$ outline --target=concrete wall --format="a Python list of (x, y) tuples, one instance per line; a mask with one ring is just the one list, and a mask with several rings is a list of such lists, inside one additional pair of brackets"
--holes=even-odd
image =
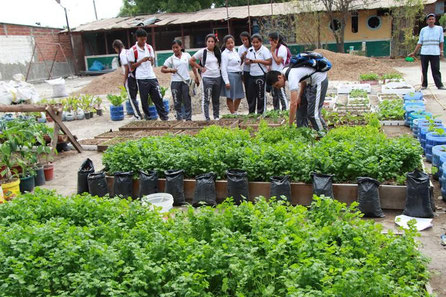
[[(72, 64), (73, 56), (71, 49), (69, 37), (67, 34), (59, 34), (60, 29), (8, 24), (0, 24), (0, 79), (5, 80), (11, 79), (14, 74), (20, 73), (26, 75), (29, 64), (32, 58), (32, 63), (28, 78), (28, 81), (48, 79), (49, 73), (53, 60), (55, 60), (52, 73), (52, 78), (74, 74), (73, 62)], [(33, 58), (32, 57), (33, 51), (35, 45), (37, 45), (35, 54)], [(57, 42), (60, 46), (56, 45)]]

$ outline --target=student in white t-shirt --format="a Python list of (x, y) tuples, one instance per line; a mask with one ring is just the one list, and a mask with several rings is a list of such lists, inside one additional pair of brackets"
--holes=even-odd
[(235, 114), (237, 111), (240, 104), (241, 100), (245, 96), (243, 88), (242, 79), (242, 70), (241, 59), (238, 53), (235, 49), (235, 41), (233, 35), (226, 35), (223, 40), (222, 55), (222, 59), (221, 70), (223, 81), (222, 92), (222, 96), (225, 96), (227, 99), (227, 105), (229, 110), (231, 114)]
[[(269, 33), (269, 40), (271, 47), (270, 49), (272, 57), (271, 71), (282, 71), (285, 66), (289, 63), (289, 57), (290, 59), (289, 51), (286, 44), (284, 43), (283, 38), (280, 34), (276, 32)], [(282, 110), (286, 110), (288, 106), (288, 102), (285, 90), (285, 88), (271, 88), (271, 94), (273, 98), (273, 104), (274, 110), (280, 110), (280, 106), (281, 104)]]
[(127, 51), (124, 46), (121, 40), (117, 39), (114, 40), (112, 45), (115, 51), (115, 52), (119, 54), (119, 63), (123, 70), (124, 78), (123, 84), (127, 91), (134, 113), (134, 117), (137, 119), (143, 119), (138, 105), (137, 98), (138, 89), (136, 80), (133, 73), (129, 71), (129, 67), (127, 59)]
[(127, 56), (130, 68), (130, 71), (134, 71), (138, 86), (143, 110), (146, 120), (150, 120), (149, 107), (148, 103), (149, 95), (156, 108), (158, 115), (162, 121), (168, 121), (168, 111), (165, 110), (163, 103), (158, 81), (153, 70), (153, 66), (155, 55), (153, 47), (146, 43), (147, 39), (147, 32), (140, 27), (135, 33), (137, 39), (137, 43), (127, 51)]
[(250, 76), (249, 71), (250, 73), (250, 66), (245, 64), (244, 62), (249, 49), (251, 46), (251, 35), (247, 32), (245, 31), (240, 34), (240, 38), (242, 42), (242, 44), (238, 49), (238, 53), (241, 58), (243, 65), (242, 63), (243, 69), (243, 74), (242, 79), (243, 77), (243, 82), (245, 89), (245, 94), (247, 99), (248, 97), (248, 87)]
[[(189, 72), (189, 61), (191, 58), (190, 54), (184, 51), (181, 40), (174, 40), (172, 43), (172, 47), (173, 55), (166, 60), (161, 70), (164, 73), (172, 73), (171, 82), (171, 90), (176, 112), (176, 119), (189, 121), (192, 119), (191, 102), (191, 98), (189, 92), (189, 84), (191, 80)], [(198, 74), (195, 68), (194, 71), (195, 77), (198, 78)], [(182, 111), (182, 106), (184, 106), (184, 115)]]
[(250, 79), (248, 87), (248, 97), (249, 113), (254, 113), (257, 111), (258, 115), (266, 112), (265, 87), (265, 78), (267, 71), (267, 66), (271, 65), (272, 57), (270, 51), (266, 47), (262, 45), (263, 38), (258, 34), (254, 34), (251, 38), (252, 47), (249, 49), (245, 59), (245, 64), (250, 65)]
[(321, 112), (325, 98), (328, 86), (327, 72), (316, 72), (314, 68), (304, 66), (290, 69), (288, 67), (284, 68), (281, 72), (277, 71), (270, 71), (267, 75), (267, 83), (272, 86), (278, 88), (284, 87), (287, 80), (291, 95), (289, 120), (289, 124), (292, 125), (296, 116), (296, 112), (298, 112), (297, 121), (297, 127), (307, 126), (307, 118), (309, 119), (314, 129), (319, 131), (328, 129), (321, 115)]
[[(221, 60), (221, 52), (217, 45), (217, 39), (214, 34), (208, 34), (205, 39), (206, 44), (206, 48), (201, 49), (194, 54), (190, 60), (190, 65), (196, 69), (200, 69), (202, 78), (202, 107), (204, 115), (207, 121), (210, 121), (209, 110), (210, 100), (212, 100), (213, 112), (214, 120), (219, 120), (219, 105), (222, 81), (220, 68)], [(200, 60), (200, 65), (195, 61)]]

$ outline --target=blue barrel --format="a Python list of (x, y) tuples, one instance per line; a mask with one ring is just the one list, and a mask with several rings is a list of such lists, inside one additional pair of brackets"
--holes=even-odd
[(156, 120), (158, 119), (158, 115), (155, 105), (150, 105), (148, 109), (149, 109), (149, 114), (150, 120)]
[(165, 99), (163, 101), (164, 107), (168, 115), (169, 111), (169, 100)]
[[(416, 135), (416, 137), (420, 139), (420, 137), (421, 129), (425, 128), (425, 131), (428, 131), (430, 124), (430, 123), (423, 122), (421, 123), (419, 122), (417, 127), (414, 126), (414, 135)], [(434, 123), (434, 127), (437, 128), (443, 128), (441, 121)], [(424, 121), (426, 120), (421, 120)], [(425, 140), (425, 137), (424, 138)]]
[(427, 161), (432, 162), (432, 154), (433, 154), (432, 150), (434, 146), (441, 145), (445, 145), (446, 143), (446, 134), (442, 135), (440, 135), (436, 132), (429, 132), (426, 136), (426, 148), (425, 153)]
[(439, 176), (443, 176), (444, 174), (443, 169), (443, 165), (446, 161), (446, 155), (442, 155), (440, 158), (440, 162), (438, 168), (439, 172)]
[[(135, 114), (135, 110), (134, 112), (132, 104), (128, 99), (125, 103), (125, 110), (126, 110), (128, 115), (133, 115)], [(138, 107), (138, 101), (136, 101), (136, 107)]]
[(410, 125), (409, 117), (411, 113), (419, 112), (423, 112), (425, 111), (425, 107), (419, 106), (404, 106), (404, 108), (406, 112), (404, 117), (405, 119), (405, 125), (408, 126)]
[(120, 121), (124, 119), (124, 109), (123, 105), (117, 106), (110, 105), (110, 116), (112, 121)]
[(407, 94), (406, 93), (403, 97), (404, 100), (421, 100), (423, 99), (423, 95), (422, 92), (418, 91), (416, 92), (411, 92)]
[(407, 116), (410, 128), (411, 127), (413, 127), (413, 120), (416, 119), (424, 119), (427, 117), (432, 116), (432, 113), (424, 111), (419, 111), (417, 112), (412, 112), (408, 113), (408, 116)]
[(443, 156), (446, 156), (446, 145), (437, 145), (432, 148), (432, 165), (437, 167), (438, 168), (441, 164), (440, 158)]

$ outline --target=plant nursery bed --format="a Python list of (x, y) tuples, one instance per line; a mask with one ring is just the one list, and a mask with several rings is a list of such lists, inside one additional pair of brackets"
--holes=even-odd
[(337, 89), (338, 94), (348, 94), (353, 90), (363, 90), (370, 94), (371, 90), (371, 85), (369, 84), (348, 83), (343, 83), (338, 86)]
[(79, 141), (79, 144), (84, 145), (98, 145), (103, 142), (104, 142), (104, 139), (98, 139), (94, 138), (96, 139), (84, 139)]
[[(403, 210), (405, 206), (406, 192), (406, 186), (382, 185), (379, 188), (381, 204), (382, 209), (399, 210)], [(291, 203), (294, 205), (302, 205), (307, 206), (311, 204), (313, 195), (313, 191), (312, 184), (298, 183), (291, 183)], [(356, 184), (333, 184), (333, 188), (334, 198), (339, 201), (348, 204), (357, 201), (358, 191)], [(266, 197), (270, 197), (270, 182), (249, 182), (249, 200), (252, 201), (257, 197), (261, 196)], [(227, 197), (227, 180), (216, 180), (216, 190), (217, 202), (222, 203)], [(187, 201), (191, 202), (194, 196), (196, 181), (193, 179), (184, 179), (184, 193)], [(114, 196), (113, 189), (114, 176), (107, 176), (107, 180), (109, 191)], [(139, 186), (139, 180), (135, 179), (133, 183), (133, 188), (134, 198), (137, 197)], [(158, 189), (163, 192), (165, 185), (165, 179), (160, 178), (158, 182)]]
[(240, 122), (236, 119), (221, 119), (217, 121), (189, 121), (181, 122), (173, 128), (176, 129), (180, 130), (195, 129), (200, 129), (208, 126), (215, 125), (223, 127), (227, 127), (234, 128), (238, 126), (238, 122)]
[(183, 130), (177, 131), (179, 132), (175, 135), (188, 135), (193, 136), (198, 134), (201, 130), (202, 129), (185, 129), (187, 130)]
[(178, 125), (180, 123), (176, 121), (135, 121), (130, 123), (119, 128), (120, 131), (144, 130), (152, 130), (167, 129), (171, 129)]
[(134, 134), (138, 132), (136, 131), (110, 131), (98, 135), (93, 138), (98, 139), (111, 139), (115, 137), (126, 137), (136, 135)]
[(285, 124), (286, 120), (287, 119), (276, 119), (264, 118), (262, 119), (244, 119), (246, 120), (240, 122), (238, 126), (242, 129), (245, 129), (250, 128), (256, 130), (258, 129), (261, 121), (265, 121), (266, 122), (268, 127), (279, 127)]
[(410, 84), (403, 82), (392, 82), (381, 86), (383, 87), (382, 88), (381, 92), (384, 94), (391, 94), (404, 95), (411, 92), (413, 92), (416, 90)]
[(405, 126), (405, 121), (403, 120), (382, 120), (384, 121), (380, 121), (380, 124), (384, 126)]
[(173, 135), (178, 134), (178, 132), (180, 131), (171, 129), (172, 130), (148, 130), (138, 131), (133, 134), (135, 138), (149, 137), (154, 136), (163, 136), (169, 134)]
[(387, 94), (379, 93), (377, 94), (379, 102), (382, 102), (386, 100), (395, 100), (402, 99), (402, 96), (398, 94)]
[(132, 137), (115, 137), (111, 139), (103, 141), (97, 145), (97, 150), (100, 152), (104, 152), (109, 147), (113, 145), (131, 140), (135, 140), (139, 138), (134, 136)]

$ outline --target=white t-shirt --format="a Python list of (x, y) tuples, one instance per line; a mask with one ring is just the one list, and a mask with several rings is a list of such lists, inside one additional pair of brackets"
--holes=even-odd
[(277, 71), (281, 71), (284, 67), (284, 64), (286, 61), (288, 53), (286, 46), (282, 45), (280, 45), (280, 47), (275, 50), (276, 55), (279, 57), (283, 58), (283, 62), (281, 64), (277, 64), (273, 57), (272, 61), (271, 70)]
[(221, 72), (223, 80), (224, 80), (225, 84), (229, 84), (228, 73), (231, 72), (240, 72), (242, 71), (241, 60), (240, 56), (234, 48), (231, 52), (227, 49), (225, 49), (222, 54)]
[(121, 66), (123, 73), (124, 75), (125, 73), (125, 65), (129, 64), (128, 63), (127, 58), (127, 50), (123, 48), (120, 53), (119, 55), (120, 63), (121, 61)]
[[(299, 84), (302, 78), (306, 76), (311, 75), (310, 77), (304, 80), (308, 85), (314, 86), (323, 82), (327, 77), (327, 72), (315, 72), (314, 68), (308, 67), (300, 67), (296, 68), (292, 68), (289, 73), (287, 81), (288, 81), (289, 91), (297, 91), (299, 88)], [(282, 74), (286, 75), (287, 67), (282, 70)]]
[(177, 70), (177, 73), (174, 73), (171, 78), (171, 81), (177, 82), (181, 82), (184, 80), (188, 80), (190, 79), (189, 68), (189, 61), (191, 57), (189, 53), (185, 52), (182, 52), (181, 57), (179, 57), (175, 56), (175, 54), (171, 56), (165, 61), (164, 66)]
[(204, 50), (207, 50), (206, 62), (206, 63), (207, 64), (203, 65), (206, 69), (206, 70), (203, 74), (202, 72), (202, 77), (217, 78), (221, 76), (220, 71), (220, 67), (217, 59), (213, 51), (210, 51), (206, 48), (202, 49), (201, 49), (194, 54), (193, 57), (194, 59), (202, 61), (203, 55)]
[[(143, 62), (140, 66), (136, 68), (136, 79), (155, 79), (156, 77), (155, 73), (154, 73), (151, 61), (145, 61), (147, 62)], [(138, 54), (138, 58), (136, 62), (138, 62), (141, 60), (145, 57), (150, 57), (155, 58), (154, 51), (151, 45), (146, 44), (145, 48), (141, 49), (137, 44), (135, 44)], [(127, 58), (128, 62), (130, 62), (134, 63), (135, 61), (135, 56), (133, 47), (128, 50), (127, 51)]]
[[(238, 49), (238, 53), (241, 58), (243, 54), (248, 51), (248, 49), (243, 43)], [(245, 65), (247, 64), (243, 63), (243, 71), (248, 72), (250, 71), (250, 65)]]
[(437, 26), (431, 27), (427, 26), (422, 28), (419, 35), (419, 39), (418, 44), (422, 44), (420, 55), (435, 55), (440, 56), (440, 46), (439, 48), (440, 43), (444, 42), (444, 35), (442, 26)]
[[(272, 58), (272, 56), (270, 52), (266, 47), (262, 45), (259, 49), (258, 51), (255, 51), (253, 47), (250, 48), (246, 57), (247, 59), (256, 60), (266, 60)], [(250, 75), (253, 76), (261, 76), (268, 72), (267, 67), (267, 66), (259, 64), (260, 63), (252, 63), (254, 64), (250, 64)]]

